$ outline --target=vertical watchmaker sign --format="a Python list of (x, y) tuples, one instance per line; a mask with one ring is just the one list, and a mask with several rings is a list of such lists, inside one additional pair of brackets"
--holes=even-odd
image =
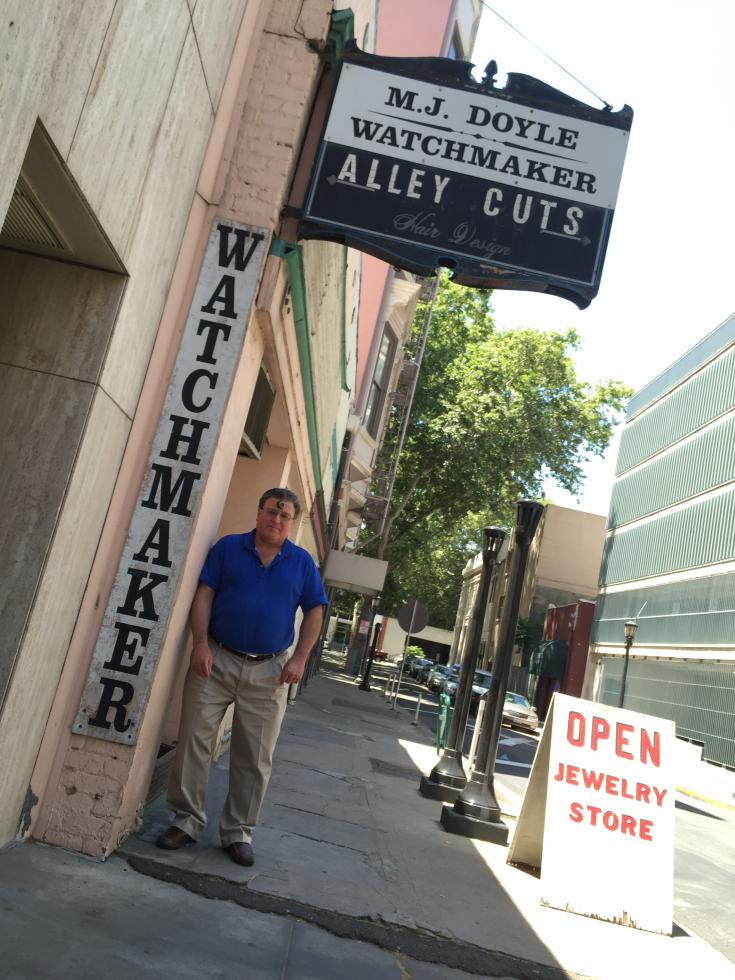
[(545, 291), (562, 296), (585, 308), (597, 293), (633, 115), (629, 106), (617, 112), (594, 109), (528, 76), (510, 74), (505, 89), (473, 80), (468, 63), (437, 59), (397, 59), (374, 57), (355, 50), (344, 57), (302, 215), (300, 235), (344, 241), (418, 274), (432, 274), (439, 265), (453, 269), (455, 280), (468, 285)]
[(138, 499), (72, 732), (127, 744), (135, 744), (167, 626), (207, 474), (214, 452), (237, 363), (241, 352), (267, 245), (267, 231), (222, 220), (215, 220)]

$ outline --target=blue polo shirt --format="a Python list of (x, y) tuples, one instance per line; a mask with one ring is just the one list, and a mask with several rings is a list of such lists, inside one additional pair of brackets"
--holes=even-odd
[(279, 553), (268, 567), (263, 566), (256, 550), (254, 530), (244, 534), (228, 535), (220, 539), (211, 549), (198, 581), (211, 587), (215, 592), (209, 626), (211, 635), (221, 643), (240, 651), (258, 654), (278, 653), (293, 643), (296, 610), (299, 606), (304, 612), (328, 602), (316, 564), (308, 552), (286, 539)]

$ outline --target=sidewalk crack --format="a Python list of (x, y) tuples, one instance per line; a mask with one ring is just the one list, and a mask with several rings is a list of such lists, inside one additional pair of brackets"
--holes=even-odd
[(317, 837), (292, 831), (285, 831), (276, 827), (265, 824), (262, 826), (268, 826), (270, 829), (285, 835), (301, 838), (330, 846), (351, 850), (366, 857), (366, 852), (360, 849), (347, 844), (343, 844)]
[(283, 967), (281, 975), (281, 980), (285, 980), (287, 976), (290, 957), (291, 953), (294, 930), (295, 930), (295, 923), (292, 919), (289, 924), (290, 928), (289, 929), (286, 946), (286, 955), (285, 955)]
[(342, 775), (332, 772), (318, 769), (306, 763), (303, 763), (296, 760), (280, 758), (279, 762), (290, 764), (311, 770), (313, 772), (327, 776), (349, 784), (354, 782), (356, 780), (360, 780), (360, 777)]
[(272, 805), (282, 808), (292, 810), (296, 812), (317, 816), (335, 822), (343, 823), (352, 826), (364, 829), (364, 824), (361, 822), (353, 821), (338, 817), (331, 816), (320, 811), (316, 811), (281, 803), (275, 803)]

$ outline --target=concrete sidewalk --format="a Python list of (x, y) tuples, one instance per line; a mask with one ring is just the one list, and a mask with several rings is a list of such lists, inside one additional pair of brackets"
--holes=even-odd
[[(411, 725), (412, 713), (400, 708), (393, 712), (378, 692), (359, 692), (353, 680), (328, 664), (286, 714), (272, 779), (255, 839), (256, 865), (248, 870), (234, 865), (218, 847), (217, 819), (226, 788), (226, 757), (213, 767), (209, 798), (210, 827), (201, 843), (178, 852), (162, 852), (152, 843), (170, 818), (164, 807), (148, 809), (142, 830), (104, 865), (38, 845), (22, 845), (0, 856), (1, 945), (6, 977), (126, 976), (296, 978), (458, 978), (468, 976), (550, 978), (577, 976), (612, 978), (735, 977), (735, 966), (701, 940), (677, 928), (672, 939), (541, 907), (538, 879), (505, 863), (507, 849), (446, 834), (438, 822), (441, 804), (424, 799), (417, 791), (420, 771), (427, 771), (436, 759), (426, 731)], [(52, 928), (58, 932), (58, 953), (45, 966), (36, 942)], [(82, 958), (92, 940), (100, 951), (94, 960)], [(509, 797), (503, 809), (514, 810), (516, 801)]]
[[(48, 846), (28, 843), (0, 853), (0, 976), (5, 980), (200, 980), (345, 980), (375, 980), (380, 977), (395, 980), (466, 980), (477, 975), (413, 959), (397, 950), (387, 951), (376, 944), (350, 940), (292, 914), (270, 914), (241, 906), (223, 887), (220, 901), (213, 902), (203, 895), (218, 896), (217, 881), (202, 879), (188, 888), (136, 873), (123, 858), (115, 855), (104, 864)], [(532, 976), (506, 972), (506, 976)]]

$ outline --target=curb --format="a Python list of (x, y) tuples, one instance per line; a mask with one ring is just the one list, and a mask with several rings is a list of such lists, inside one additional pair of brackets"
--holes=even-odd
[(415, 960), (460, 970), (483, 977), (519, 980), (593, 980), (588, 976), (566, 971), (561, 968), (515, 957), (500, 951), (494, 951), (425, 931), (374, 919), (356, 917), (250, 889), (227, 879), (170, 866), (152, 859), (118, 851), (119, 855), (137, 872), (164, 882), (178, 885), (193, 893), (215, 900), (231, 901), (242, 907), (260, 912), (292, 917), (320, 928), (338, 937), (365, 942), (386, 950), (400, 953)]
[(735, 812), (735, 804), (730, 804), (723, 801), (714, 799), (707, 796), (696, 791), (687, 789), (677, 785), (675, 788), (676, 792), (714, 807), (726, 810), (731, 812)]

